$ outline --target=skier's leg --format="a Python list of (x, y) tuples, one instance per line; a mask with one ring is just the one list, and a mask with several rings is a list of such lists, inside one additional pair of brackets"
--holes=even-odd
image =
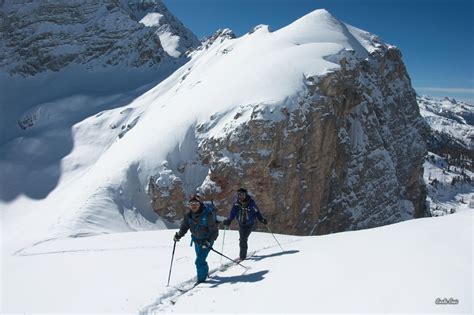
[(195, 262), (197, 273), (197, 283), (204, 282), (208, 276), (209, 268), (208, 264), (206, 260), (210, 250), (211, 249), (207, 247), (203, 248), (202, 245), (195, 243), (196, 258)]
[(239, 226), (239, 232), (240, 238), (239, 242), (240, 250), (239, 256), (241, 260), (242, 260), (246, 259), (248, 247), (248, 238), (251, 232), (252, 228), (252, 226)]

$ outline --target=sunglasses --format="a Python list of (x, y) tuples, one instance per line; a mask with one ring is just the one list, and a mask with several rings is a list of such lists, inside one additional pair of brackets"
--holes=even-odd
[(201, 204), (197, 201), (191, 201), (187, 203), (189, 204), (187, 205), (192, 206), (198, 205)]

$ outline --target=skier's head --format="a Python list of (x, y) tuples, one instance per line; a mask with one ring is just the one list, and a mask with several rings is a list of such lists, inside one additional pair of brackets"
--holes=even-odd
[(202, 203), (201, 200), (200, 196), (198, 194), (195, 194), (191, 195), (188, 202), (188, 207), (192, 210), (190, 211), (197, 212), (200, 208)]
[(244, 188), (239, 188), (237, 192), (237, 196), (238, 200), (242, 202), (246, 200), (248, 196), (247, 190)]

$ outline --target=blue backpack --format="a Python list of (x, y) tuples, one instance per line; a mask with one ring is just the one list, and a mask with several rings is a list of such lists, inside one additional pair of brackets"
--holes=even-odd
[(210, 202), (203, 202), (204, 208), (204, 209), (201, 215), (200, 216), (200, 225), (205, 226), (207, 227), (208, 225), (207, 219), (209, 211), (211, 213), (213, 218), (217, 223), (219, 222), (217, 219), (217, 210), (212, 201)]

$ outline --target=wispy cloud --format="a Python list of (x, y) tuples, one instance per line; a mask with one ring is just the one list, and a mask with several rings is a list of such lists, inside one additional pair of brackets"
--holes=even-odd
[(457, 93), (470, 94), (474, 94), (474, 88), (450, 88), (430, 87), (415, 87), (415, 90), (429, 92), (451, 93)]

